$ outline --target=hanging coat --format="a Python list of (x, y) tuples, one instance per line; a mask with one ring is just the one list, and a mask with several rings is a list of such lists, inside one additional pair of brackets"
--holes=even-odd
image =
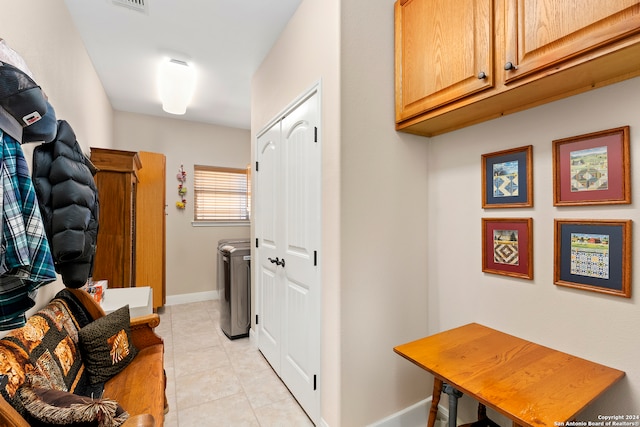
[(63, 120), (59, 120), (56, 138), (52, 142), (39, 145), (34, 149), (33, 160), (33, 178), (46, 233), (50, 243), (56, 270), (60, 273), (65, 286), (72, 288), (81, 288), (92, 274), (98, 229), (98, 219), (99, 205), (97, 188), (93, 177), (98, 170), (83, 153), (70, 124)]

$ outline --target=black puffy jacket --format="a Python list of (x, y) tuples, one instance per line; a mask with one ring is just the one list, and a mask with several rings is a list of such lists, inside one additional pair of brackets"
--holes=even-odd
[(47, 237), (50, 245), (57, 272), (61, 274), (64, 285), (71, 288), (78, 288), (84, 285), (92, 273), (97, 238), (99, 205), (97, 188), (93, 177), (98, 170), (83, 153), (69, 124), (63, 120), (59, 120), (56, 140), (39, 145), (34, 149), (33, 160), (33, 180)]

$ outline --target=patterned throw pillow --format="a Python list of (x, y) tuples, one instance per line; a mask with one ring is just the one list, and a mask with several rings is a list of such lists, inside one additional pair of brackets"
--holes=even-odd
[(79, 342), (84, 363), (89, 375), (90, 382), (94, 384), (104, 382), (114, 376), (125, 368), (137, 354), (138, 350), (133, 344), (130, 334), (130, 319), (129, 306), (127, 305), (115, 311), (90, 323), (79, 331)]
[[(0, 377), (6, 369), (8, 351), (13, 354), (14, 358), (21, 359), (19, 372), (14, 369), (7, 374), (10, 378), (9, 387), (5, 390), (9, 396), (13, 396), (18, 387), (26, 380), (39, 386), (61, 390), (75, 392), (78, 385), (84, 386), (85, 382), (80, 352), (77, 343), (77, 338), (80, 327), (65, 301), (59, 299), (55, 299), (46, 306), (30, 317), (24, 326), (10, 331), (0, 342)], [(18, 378), (21, 371), (22, 378)]]
[(18, 394), (30, 418), (29, 422), (31, 426), (37, 427), (46, 426), (56, 426), (60, 425), (81, 427), (117, 427), (121, 425), (129, 418), (129, 414), (113, 400), (107, 399), (93, 399), (58, 390), (34, 387), (24, 386), (18, 390)]

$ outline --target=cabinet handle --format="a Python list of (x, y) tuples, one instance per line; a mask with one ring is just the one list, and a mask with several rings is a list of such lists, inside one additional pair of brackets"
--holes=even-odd
[(518, 67), (516, 66), (511, 62), (507, 62), (504, 67), (504, 69), (508, 71), (511, 70), (517, 70)]
[(487, 78), (487, 74), (483, 71), (481, 71), (477, 76), (478, 79), (482, 80)]

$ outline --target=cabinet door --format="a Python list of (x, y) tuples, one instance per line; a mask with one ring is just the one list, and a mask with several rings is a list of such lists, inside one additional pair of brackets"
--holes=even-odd
[(93, 273), (93, 280), (108, 280), (108, 287), (113, 288), (131, 287), (132, 283), (133, 249), (133, 239), (132, 232), (134, 225), (132, 218), (133, 207), (132, 200), (135, 187), (132, 182), (131, 174), (101, 170), (96, 174), (95, 179), (98, 190), (100, 204), (99, 227)]
[(494, 82), (493, 69), (493, 35), (494, 21), (492, 0), (476, 0), (461, 2), (446, 0), (397, 0), (395, 7), (396, 118), (398, 122), (493, 86)]
[(165, 247), (165, 240), (166, 172), (166, 159), (163, 154), (143, 151), (138, 153), (143, 166), (138, 172), (139, 181), (137, 188), (136, 221), (136, 233), (135, 286), (150, 286), (153, 290), (153, 310), (164, 306), (166, 290)]
[(564, 61), (582, 59), (586, 61), (593, 59), (594, 50), (598, 49), (596, 57), (609, 52), (608, 46), (614, 44), (635, 33), (640, 32), (640, 0), (507, 0), (506, 15), (506, 57), (503, 66), (509, 63), (516, 67), (505, 72), (505, 81), (510, 82), (542, 70), (551, 70), (560, 67)]

